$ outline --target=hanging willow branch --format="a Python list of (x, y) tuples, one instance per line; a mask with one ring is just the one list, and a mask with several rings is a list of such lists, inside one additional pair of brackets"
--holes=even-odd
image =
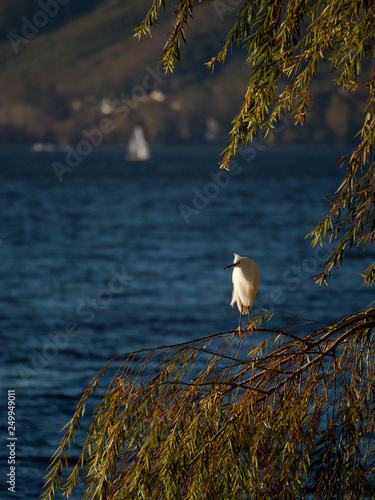
[[(243, 2), (232, 12), (234, 23), (225, 40), (222, 50), (206, 64), (213, 69), (216, 62), (224, 62), (233, 45), (243, 47), (249, 69), (249, 79), (242, 106), (234, 120), (230, 139), (223, 152), (222, 168), (227, 168), (239, 149), (262, 133), (266, 135), (273, 132), (285, 115), (294, 117), (295, 123), (303, 125), (313, 98), (310, 88), (311, 81), (317, 76), (321, 64), (330, 65), (333, 82), (347, 92), (360, 92), (367, 97), (363, 125), (358, 133), (359, 143), (352, 153), (342, 158), (342, 169), (346, 170), (343, 181), (335, 193), (328, 198), (332, 204), (331, 210), (313, 230), (310, 235), (314, 244), (321, 244), (323, 238), (339, 239), (336, 247), (316, 278), (319, 283), (326, 283), (326, 279), (343, 259), (345, 251), (354, 246), (366, 247), (367, 243), (373, 244), (375, 236), (374, 206), (375, 166), (372, 156), (372, 149), (375, 142), (375, 52), (374, 48), (375, 32), (375, 7), (373, 2), (353, 0), (315, 0), (248, 0)], [(175, 63), (180, 61), (180, 40), (186, 41), (185, 29), (196, 5), (193, 0), (180, 0), (175, 11), (176, 19), (160, 60), (166, 70), (173, 71)], [(158, 19), (160, 6), (166, 7), (166, 1), (154, 0), (148, 16), (136, 29), (136, 36), (151, 34), (153, 23)], [(366, 284), (371, 284), (375, 277), (375, 262), (362, 273)]]
[[(43, 498), (53, 499), (56, 491), (63, 491), (68, 500), (81, 480), (85, 482), (85, 498), (102, 500), (132, 498), (157, 499), (213, 498), (218, 499), (269, 498), (373, 498), (375, 494), (375, 422), (374, 393), (375, 371), (374, 346), (375, 309), (355, 313), (304, 335), (297, 333), (311, 328), (315, 323), (295, 319), (281, 329), (267, 329), (258, 325), (263, 318), (255, 317), (248, 333), (241, 336), (225, 332), (181, 344), (134, 352), (116, 357), (97, 374), (86, 388), (50, 465)], [(69, 452), (88, 400), (96, 393), (101, 378), (111, 366), (121, 360), (122, 364), (104, 391), (94, 413), (80, 456), (72, 470), (69, 466)], [(261, 342), (255, 335), (269, 336)]]

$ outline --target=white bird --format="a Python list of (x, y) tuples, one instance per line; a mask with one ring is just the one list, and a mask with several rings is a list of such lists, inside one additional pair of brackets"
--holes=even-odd
[(233, 268), (232, 280), (233, 284), (233, 290), (232, 299), (230, 304), (233, 308), (234, 303), (237, 303), (240, 314), (239, 330), (241, 333), (241, 322), (243, 313), (247, 313), (249, 316), (249, 321), (251, 317), (250, 311), (256, 295), (259, 283), (259, 270), (257, 264), (252, 260), (246, 257), (242, 257), (235, 253), (234, 254), (234, 263), (224, 269)]

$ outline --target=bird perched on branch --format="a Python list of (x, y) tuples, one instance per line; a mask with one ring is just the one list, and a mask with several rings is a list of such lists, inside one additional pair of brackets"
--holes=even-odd
[(232, 299), (230, 304), (233, 308), (234, 303), (236, 303), (240, 312), (240, 318), (238, 330), (241, 332), (241, 322), (243, 313), (247, 313), (250, 321), (251, 315), (251, 308), (257, 292), (259, 281), (259, 270), (257, 264), (252, 260), (246, 257), (242, 257), (235, 253), (234, 254), (234, 263), (224, 269), (233, 268), (232, 280), (233, 284), (233, 290)]

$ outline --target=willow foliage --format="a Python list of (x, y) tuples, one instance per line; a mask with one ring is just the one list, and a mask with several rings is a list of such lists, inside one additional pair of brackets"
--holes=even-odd
[[(375, 6), (372, 0), (248, 0), (240, 3), (227, 0), (213, 0), (213, 3), (228, 4), (229, 10), (233, 10), (234, 24), (227, 36), (220, 52), (207, 63), (212, 69), (216, 62), (224, 62), (233, 45), (238, 45), (244, 49), (249, 67), (249, 79), (242, 106), (234, 120), (230, 140), (223, 152), (222, 167), (227, 168), (240, 147), (250, 142), (260, 133), (268, 134), (275, 130), (284, 115), (293, 116), (296, 124), (305, 122), (309, 104), (314, 99), (309, 88), (312, 79), (316, 77), (322, 64), (329, 65), (334, 83), (347, 92), (360, 92), (367, 97), (362, 128), (357, 132), (358, 145), (351, 153), (341, 158), (341, 163), (345, 173), (343, 180), (335, 193), (328, 197), (332, 205), (330, 211), (311, 233), (313, 244), (320, 244), (323, 238), (338, 238), (337, 246), (327, 260), (321, 274), (316, 277), (317, 281), (326, 283), (326, 279), (343, 259), (345, 250), (355, 245), (365, 249), (367, 243), (374, 244), (375, 237), (374, 200), (375, 162), (372, 158), (372, 150), (375, 140), (375, 74), (374, 70)], [(172, 71), (176, 62), (180, 60), (180, 41), (186, 42), (185, 30), (193, 16), (193, 8), (199, 8), (193, 0), (180, 0), (175, 11), (175, 22), (161, 57), (161, 61), (166, 71)], [(166, 8), (165, 0), (154, 0), (146, 18), (136, 29), (136, 36), (151, 34), (152, 25), (158, 20), (160, 7)], [(366, 284), (371, 284), (375, 276), (375, 262), (362, 272)], [(236, 13), (232, 6), (240, 4)]]
[[(62, 490), (69, 499), (80, 481), (85, 481), (85, 499), (192, 499), (339, 498), (354, 499), (375, 497), (375, 424), (374, 391), (375, 374), (374, 343), (375, 310), (365, 310), (349, 316), (299, 337), (294, 330), (311, 329), (313, 323), (294, 320), (279, 330), (257, 327), (261, 317), (253, 319), (253, 334), (268, 334), (268, 339), (251, 345), (251, 336), (224, 332), (183, 344), (135, 352), (118, 356), (99, 372), (86, 388), (51, 463), (43, 499), (53, 499), (55, 490)], [(100, 398), (79, 457), (67, 478), (63, 478), (65, 469), (69, 469), (69, 452), (88, 400), (98, 389), (99, 382), (111, 365), (121, 360), (122, 364)]]

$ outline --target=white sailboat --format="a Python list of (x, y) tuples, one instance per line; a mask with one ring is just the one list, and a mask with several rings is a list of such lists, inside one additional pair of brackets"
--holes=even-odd
[(130, 138), (126, 155), (126, 161), (145, 161), (151, 159), (151, 152), (148, 144), (145, 138), (142, 126), (136, 126), (133, 131)]

